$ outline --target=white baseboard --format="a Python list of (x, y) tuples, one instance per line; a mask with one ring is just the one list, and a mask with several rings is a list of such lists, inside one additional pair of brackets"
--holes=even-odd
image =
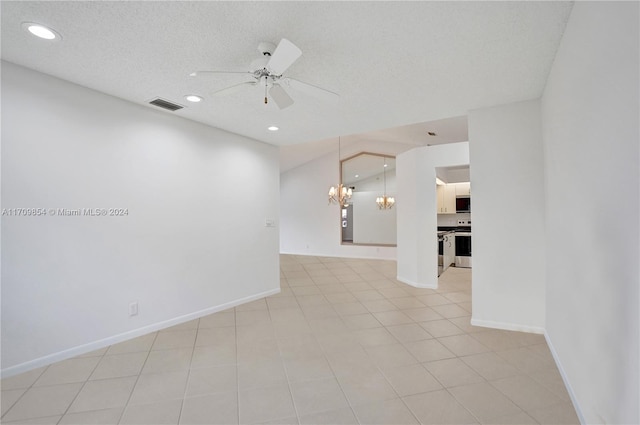
[(581, 424), (586, 424), (583, 414), (578, 403), (574, 392), (567, 377), (563, 367), (547, 332), (545, 330), (544, 335), (548, 347), (551, 353), (563, 381), (571, 400), (579, 420)]
[(472, 315), (471, 321), (471, 325), (476, 326), (504, 330), (524, 332), (540, 334), (544, 334), (545, 330), (543, 327), (524, 325), (504, 322), (500, 322), (485, 320), (475, 319)]
[(276, 288), (262, 293), (256, 294), (240, 299), (194, 312), (168, 320), (156, 323), (99, 340), (86, 344), (48, 355), (16, 365), (5, 368), (0, 371), (0, 378), (5, 378), (60, 361), (64, 360), (93, 351), (140, 336), (199, 318), (211, 314), (231, 308), (245, 303), (280, 293), (280, 288)]
[[(302, 252), (304, 253), (296, 252), (292, 252), (280, 251), (280, 254), (286, 255), (303, 256), (323, 257), (334, 258), (360, 259), (367, 260), (374, 260), (393, 261), (397, 260), (395, 252), (392, 256), (385, 257), (375, 256), (361, 255), (357, 255), (346, 253), (324, 253)], [(395, 249), (395, 247), (381, 247), (384, 248), (391, 248)], [(363, 245), (356, 245), (356, 247), (360, 247)]]
[(438, 287), (437, 283), (434, 285), (430, 285), (420, 284), (404, 278), (400, 276), (396, 276), (396, 280), (397, 280), (413, 287), (424, 289), (437, 289)]

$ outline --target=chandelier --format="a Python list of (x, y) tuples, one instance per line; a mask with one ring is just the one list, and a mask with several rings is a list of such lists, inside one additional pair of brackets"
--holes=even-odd
[(376, 198), (376, 202), (378, 206), (379, 209), (388, 209), (392, 208), (395, 203), (395, 201), (394, 197), (389, 197), (385, 195), (386, 196), (378, 197)]
[(390, 209), (394, 206), (395, 202), (394, 197), (387, 196), (386, 191), (386, 170), (387, 166), (386, 161), (386, 157), (384, 157), (383, 173), (384, 189), (383, 196), (375, 198), (379, 209)]
[(343, 184), (339, 184), (336, 188), (335, 186), (330, 187), (328, 194), (329, 198), (329, 204), (335, 203), (340, 205), (346, 207), (348, 206), (348, 202), (351, 197), (353, 192), (352, 188), (344, 186)]
[[(351, 198), (353, 193), (353, 188), (344, 186), (341, 182), (335, 186), (331, 186), (328, 192), (329, 205), (334, 204), (339, 204), (340, 206), (347, 207), (349, 199)], [(341, 140), (339, 136), (338, 159), (339, 159), (338, 163), (340, 168), (341, 158), (341, 152), (340, 148)]]

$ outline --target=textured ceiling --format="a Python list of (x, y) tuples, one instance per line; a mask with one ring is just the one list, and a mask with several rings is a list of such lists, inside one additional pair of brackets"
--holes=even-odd
[[(569, 2), (122, 2), (54, 2), (2, 1), (2, 59), (143, 105), (156, 96), (188, 106), (174, 114), (275, 145), (284, 146), (367, 132), (385, 138), (384, 129), (466, 115), (469, 109), (540, 97), (571, 9)], [(214, 69), (245, 71), (258, 55), (257, 46), (260, 41), (278, 43), (281, 38), (288, 38), (304, 52), (284, 75), (338, 92), (341, 96), (333, 103), (288, 89), (296, 104), (284, 110), (262, 103), (262, 92), (250, 89), (226, 95), (211, 95), (215, 91), (246, 80), (244, 76), (189, 77), (192, 71)], [(48, 42), (35, 38), (21, 28), (22, 21), (33, 21), (50, 26), (62, 35), (62, 41)], [(198, 104), (187, 104), (183, 95), (197, 93), (206, 99)], [(424, 140), (406, 140), (408, 144), (430, 144), (427, 135)], [(269, 124), (281, 127), (279, 132), (266, 131)]]

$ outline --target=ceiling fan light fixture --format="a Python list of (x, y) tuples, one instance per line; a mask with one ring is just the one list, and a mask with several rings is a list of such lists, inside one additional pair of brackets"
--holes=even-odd
[(22, 25), (23, 28), (33, 35), (46, 40), (58, 40), (62, 38), (61, 35), (54, 30), (44, 25), (32, 22), (23, 22)]
[(200, 96), (196, 95), (191, 94), (193, 95), (186, 95), (185, 98), (188, 101), (193, 102), (195, 103), (200, 102), (204, 99)]

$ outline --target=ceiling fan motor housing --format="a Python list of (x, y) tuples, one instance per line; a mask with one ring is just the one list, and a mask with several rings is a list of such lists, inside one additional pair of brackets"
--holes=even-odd
[(255, 74), (257, 72), (262, 70), (266, 70), (269, 60), (270, 56), (261, 56), (251, 62), (249, 71)]

